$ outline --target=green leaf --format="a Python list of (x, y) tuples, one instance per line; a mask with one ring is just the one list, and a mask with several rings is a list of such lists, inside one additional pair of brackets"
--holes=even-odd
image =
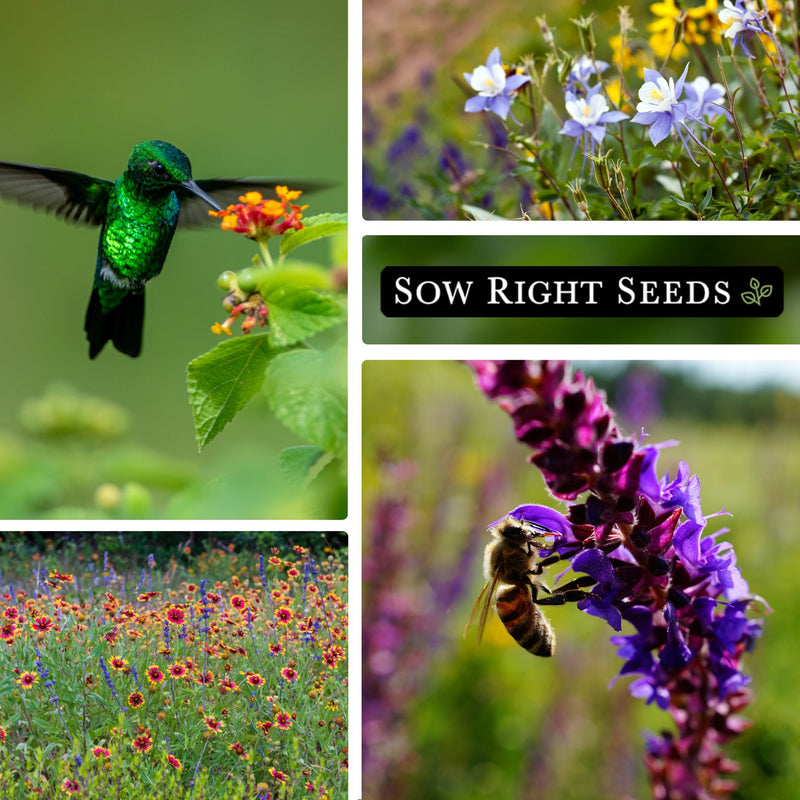
[(672, 194), (671, 198), (676, 204), (690, 211), (696, 215), (697, 211), (695, 205), (680, 198)]
[(285, 448), (281, 451), (279, 459), (280, 470), (283, 477), (291, 484), (297, 486), (307, 485), (331, 460), (331, 456), (318, 447), (311, 445)]
[(347, 228), (347, 215), (343, 213), (326, 213), (303, 219), (303, 228), (299, 230), (290, 230), (281, 237), (280, 252), (282, 256), (287, 254), (297, 247), (312, 241), (333, 235)]
[(792, 136), (797, 137), (798, 134), (797, 129), (793, 123), (782, 114), (781, 118), (774, 120), (769, 129), (768, 133), (773, 136)]
[(342, 347), (324, 350), (293, 350), (279, 354), (269, 361), (266, 371), (265, 390), (270, 406), (278, 419), (288, 428), (305, 441), (335, 455), (343, 456), (346, 448), (346, 428), (347, 414), (346, 391), (346, 361)]
[(294, 344), (304, 340), (313, 334), (329, 328), (346, 320), (345, 310), (341, 302), (333, 296), (305, 286), (278, 286), (263, 296), (269, 310), (270, 343), (275, 347), (282, 347)]
[(215, 438), (263, 385), (265, 368), (272, 354), (268, 334), (250, 335), (222, 342), (210, 351), (189, 363), (187, 370), (187, 386), (194, 419), (198, 449), (200, 451)]

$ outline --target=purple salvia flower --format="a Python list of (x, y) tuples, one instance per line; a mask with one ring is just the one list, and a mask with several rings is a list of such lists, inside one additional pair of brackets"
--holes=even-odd
[[(748, 677), (741, 673), (741, 657), (762, 633), (760, 621), (748, 619), (746, 612), (754, 600), (739, 570), (732, 544), (718, 540), (726, 529), (705, 535), (709, 517), (702, 512), (699, 479), (683, 461), (674, 479), (658, 474), (657, 459), (663, 445), (648, 446), (623, 436), (603, 395), (580, 373), (571, 374), (563, 362), (471, 362), (479, 387), (511, 416), (517, 438), (533, 450), (529, 460), (539, 468), (552, 495), (568, 504), (566, 516), (540, 505), (517, 506), (509, 515), (554, 533), (554, 542), (538, 552), (541, 559), (555, 552), (571, 562), (572, 569), (590, 576), (595, 582), (577, 606), (620, 631), (622, 619), (634, 626), (635, 634), (611, 637), (624, 663), (619, 674), (640, 676), (628, 687), (631, 694), (670, 712), (678, 734), (649, 738), (646, 759), (656, 797), (700, 797), (712, 782), (720, 798), (729, 796), (735, 785), (720, 776), (735, 769), (722, 755), (721, 746), (745, 728), (738, 712), (749, 703)], [(667, 87), (676, 100), (686, 71), (677, 85)]]
[(479, 65), (472, 73), (463, 73), (464, 78), (477, 95), (467, 100), (465, 104), (464, 111), (475, 113), (485, 111), (490, 111), (505, 121), (510, 112), (511, 100), (522, 86), (531, 79), (526, 75), (518, 73), (507, 76), (506, 71), (502, 64), (499, 48), (495, 47), (488, 57), (485, 65)]
[(589, 614), (602, 618), (616, 631), (621, 631), (621, 611), (614, 605), (623, 586), (609, 560), (599, 549), (587, 549), (579, 553), (572, 562), (572, 568), (577, 572), (585, 573), (596, 579), (597, 582), (591, 591), (591, 596), (578, 602), (578, 608)]

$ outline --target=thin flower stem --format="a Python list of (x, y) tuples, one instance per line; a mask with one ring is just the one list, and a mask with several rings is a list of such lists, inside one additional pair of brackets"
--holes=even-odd
[(703, 151), (707, 154), (721, 183), (729, 198), (734, 212), (737, 218), (741, 220), (741, 214), (736, 202), (714, 157), (712, 151), (701, 142), (688, 126), (684, 126), (691, 139), (700, 146)]
[(752, 203), (752, 197), (749, 196), (751, 192), (748, 163), (748, 157), (745, 150), (742, 132), (737, 117), (735, 107), (734, 96), (731, 92), (728, 84), (727, 77), (723, 68), (720, 55), (718, 53), (718, 63), (727, 94), (730, 99), (730, 111), (740, 148), (743, 170), (748, 198), (748, 204)]
[(266, 267), (273, 267), (274, 263), (268, 247), (268, 241), (259, 239), (257, 242), (262, 260)]
[[(683, 181), (683, 178), (679, 168), (678, 162), (673, 160), (669, 160), (675, 173), (680, 186), (683, 199), (686, 200), (686, 192)], [(698, 219), (702, 216), (697, 204), (692, 200), (692, 204), (695, 210), (695, 214)]]

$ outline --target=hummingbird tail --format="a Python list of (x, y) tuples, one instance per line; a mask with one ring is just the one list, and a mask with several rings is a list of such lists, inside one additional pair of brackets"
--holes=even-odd
[(137, 357), (140, 353), (141, 349), (144, 313), (144, 292), (129, 292), (122, 297), (119, 303), (108, 310), (104, 311), (98, 287), (94, 287), (92, 292), (87, 310), (84, 329), (90, 345), (89, 354), (92, 360), (100, 353), (106, 343), (110, 340), (118, 351), (132, 357)]

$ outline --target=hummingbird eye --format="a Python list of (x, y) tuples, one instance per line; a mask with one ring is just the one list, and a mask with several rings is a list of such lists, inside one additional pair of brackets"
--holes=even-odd
[(167, 176), (168, 174), (166, 167), (161, 163), (155, 160), (150, 162), (151, 168), (156, 177), (163, 178)]

